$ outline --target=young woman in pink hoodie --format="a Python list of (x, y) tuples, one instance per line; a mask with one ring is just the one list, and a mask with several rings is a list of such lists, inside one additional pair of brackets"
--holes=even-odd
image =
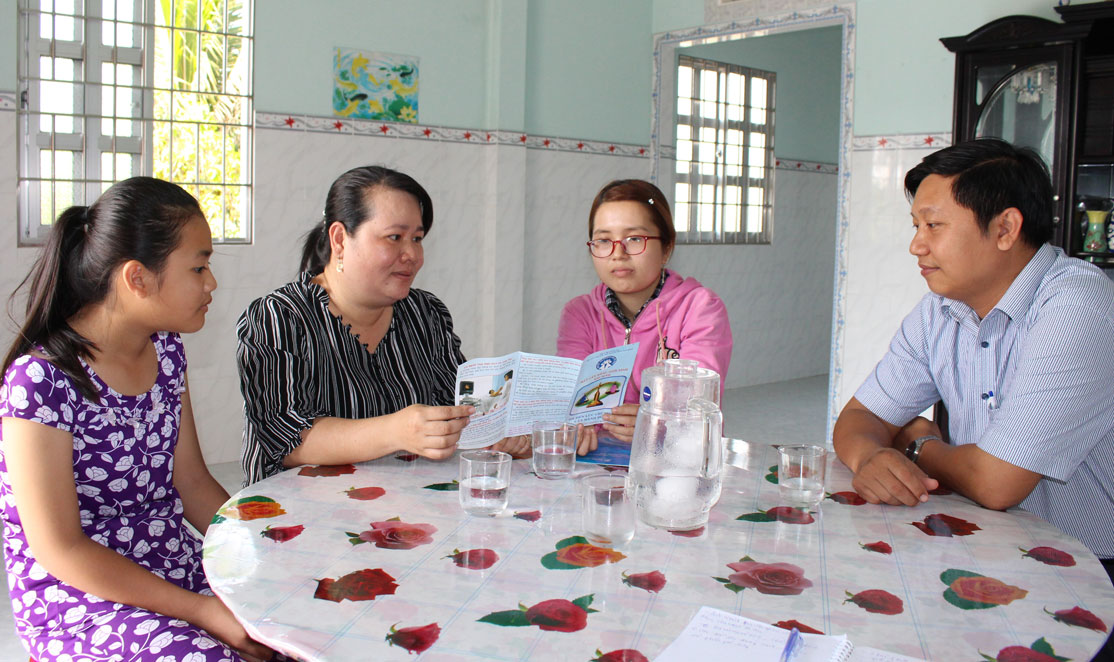
[[(557, 354), (580, 359), (595, 351), (628, 343), (640, 342), (631, 380), (623, 404), (605, 416), (604, 431), (621, 440), (631, 442), (641, 387), (641, 371), (669, 358), (691, 359), (720, 374), (721, 382), (727, 375), (733, 343), (727, 311), (719, 296), (693, 278), (684, 278), (666, 267), (674, 247), (676, 233), (666, 197), (656, 186), (643, 180), (629, 179), (610, 182), (597, 195), (590, 210), (588, 248), (601, 283), (588, 293), (566, 303), (559, 322)], [(595, 428), (585, 428), (585, 438), (578, 446), (582, 452), (595, 447)]]

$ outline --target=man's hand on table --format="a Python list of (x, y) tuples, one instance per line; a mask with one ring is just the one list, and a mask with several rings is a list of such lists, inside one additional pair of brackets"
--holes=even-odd
[(879, 448), (861, 461), (852, 481), (853, 488), (868, 502), (912, 506), (928, 500), (928, 491), (938, 488), (938, 480), (929, 477), (915, 464), (905, 457), (903, 453), (895, 448)]

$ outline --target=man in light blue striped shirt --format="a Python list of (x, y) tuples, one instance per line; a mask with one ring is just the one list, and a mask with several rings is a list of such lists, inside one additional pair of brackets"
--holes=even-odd
[[(1085, 543), (1114, 575), (1114, 370), (1114, 283), (1100, 270), (1046, 243), (1052, 236), (1053, 200), (1047, 169), (1035, 153), (995, 140), (977, 140), (953, 146), (928, 156), (905, 176), (915, 234), (909, 246), (931, 291), (902, 323), (885, 356), (841, 413), (833, 432), (836, 454), (855, 473), (854, 487), (868, 502), (913, 505), (928, 499), (928, 491), (942, 484), (989, 508), (1002, 509), (1020, 505)], [(950, 444), (944, 442), (936, 425), (916, 415), (940, 400), (948, 407)]]

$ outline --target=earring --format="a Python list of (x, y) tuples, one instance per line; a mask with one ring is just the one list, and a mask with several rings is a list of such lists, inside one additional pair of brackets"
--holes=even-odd
[(343, 267), (343, 262), (342, 258), (337, 260), (336, 269), (337, 273), (343, 273), (344, 268)]

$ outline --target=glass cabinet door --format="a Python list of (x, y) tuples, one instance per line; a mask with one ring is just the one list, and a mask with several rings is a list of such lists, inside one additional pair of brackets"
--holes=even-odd
[(980, 108), (974, 136), (1000, 138), (1016, 145), (1032, 148), (1040, 154), (1051, 171), (1056, 172), (1055, 153), (1057, 127), (1057, 61), (1046, 61), (1022, 67), (1001, 64), (976, 68), (976, 103)]

